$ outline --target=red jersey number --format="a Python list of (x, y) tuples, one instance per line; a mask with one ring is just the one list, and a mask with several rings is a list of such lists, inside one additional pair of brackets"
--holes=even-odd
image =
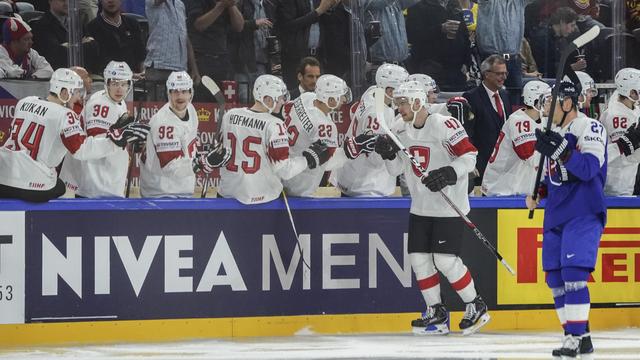
[(30, 157), (35, 160), (37, 157), (44, 132), (46, 126), (32, 122), (30, 123), (21, 139), (18, 141), (19, 133), (24, 122), (24, 119), (15, 119), (14, 122), (11, 134), (11, 138), (16, 147), (16, 150), (22, 150), (22, 148), (29, 152)]

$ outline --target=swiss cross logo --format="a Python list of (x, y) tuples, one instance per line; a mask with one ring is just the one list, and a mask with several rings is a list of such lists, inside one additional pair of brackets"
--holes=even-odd
[(223, 88), (223, 92), (225, 99), (226, 103), (237, 103), (238, 101), (238, 85), (236, 81), (231, 81), (227, 80), (222, 82)]
[[(427, 169), (428, 167), (430, 156), (430, 148), (421, 146), (411, 146), (409, 149), (409, 153), (419, 162), (423, 169)], [(415, 175), (419, 177), (423, 177), (421, 171), (412, 164), (412, 168)]]

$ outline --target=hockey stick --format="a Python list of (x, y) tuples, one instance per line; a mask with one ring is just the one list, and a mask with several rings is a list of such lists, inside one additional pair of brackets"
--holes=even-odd
[[(214, 97), (218, 104), (218, 112), (216, 126), (216, 134), (214, 138), (214, 142), (217, 140), (215, 140), (220, 134), (220, 130), (222, 119), (224, 115), (225, 109), (225, 99), (220, 89), (213, 79), (206, 75), (201, 77), (201, 82)], [(201, 194), (201, 198), (206, 198), (206, 194), (208, 189), (208, 185), (210, 177), (210, 174), (205, 174), (205, 176)]]
[(304, 265), (306, 266), (308, 270), (311, 270), (310, 266), (307, 262), (304, 257), (304, 255), (300, 242), (299, 237), (293, 218), (286, 194), (284, 189), (283, 188), (282, 193), (285, 205), (294, 234), (296, 238), (296, 246), (298, 250)]
[[(126, 176), (127, 181), (125, 194), (125, 198), (129, 198), (132, 179), (132, 172), (134, 165), (136, 161), (137, 146), (135, 144), (130, 146), (131, 152), (131, 159), (130, 157), (127, 173), (127, 178)], [(139, 121), (141, 116), (141, 112), (143, 103), (144, 95), (146, 95), (147, 90), (146, 87), (146, 80), (142, 79), (144, 94), (140, 96), (138, 103), (138, 112), (135, 119), (134, 123)]]
[[(592, 28), (568, 44), (562, 51), (556, 74), (555, 85), (552, 90), (552, 99), (550, 111), (545, 128), (545, 132), (549, 132), (551, 128), (555, 107), (557, 102), (559, 85), (564, 75), (568, 56), (582, 46), (596, 38), (600, 32), (600, 28), (595, 24)], [(545, 158), (541, 153), (537, 171), (535, 185), (532, 191), (532, 200), (536, 202), (538, 195), (538, 189), (540, 186)], [(575, 85), (580, 83), (575, 72), (568, 66), (568, 74)], [(535, 209), (531, 209), (528, 216), (529, 220), (533, 218)]]
[[(423, 167), (400, 141), (394, 133), (389, 128), (383, 118), (384, 110), (384, 90), (380, 88), (376, 88), (374, 93), (375, 99), (376, 115), (378, 118), (378, 122), (382, 128), (402, 152), (410, 161), (422, 174), (423, 177), (426, 176), (426, 171)], [(452, 201), (441, 189), (439, 193), (451, 208), (464, 220), (466, 224), (483, 243), (504, 266), (513, 276), (515, 272), (492, 244), (488, 240), (477, 227)]]

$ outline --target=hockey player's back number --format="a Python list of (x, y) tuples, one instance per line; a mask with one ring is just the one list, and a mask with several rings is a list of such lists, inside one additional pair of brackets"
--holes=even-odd
[[(255, 144), (258, 148), (262, 145), (262, 140), (260, 137), (252, 136), (248, 136), (242, 140), (242, 151), (247, 159), (241, 162), (240, 167), (245, 174), (254, 174), (260, 169), (261, 163), (261, 155), (256, 151), (251, 149), (251, 146)], [(230, 146), (232, 153), (231, 157), (226, 167), (228, 171), (234, 172), (238, 172), (239, 168), (236, 162), (237, 144), (238, 142), (236, 136), (230, 132), (226, 134), (230, 142)], [(251, 166), (249, 163), (247, 160), (251, 160)]]
[(28, 151), (32, 159), (36, 160), (43, 134), (44, 134), (45, 126), (34, 122), (30, 122), (22, 138), (18, 142), (18, 136), (25, 119), (17, 119), (14, 120), (13, 128), (11, 132), (11, 138), (16, 147), (16, 151), (22, 150), (21, 146)]

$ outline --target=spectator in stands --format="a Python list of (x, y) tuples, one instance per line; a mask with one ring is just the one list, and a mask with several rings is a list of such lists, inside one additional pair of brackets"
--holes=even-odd
[(270, 56), (268, 50), (268, 42), (267, 38), (271, 35), (271, 29), (273, 29), (273, 20), (268, 18), (266, 8), (266, 4), (264, 0), (251, 0), (254, 6), (254, 20), (265, 19), (270, 23), (265, 26), (259, 26), (257, 30), (254, 33), (254, 48), (256, 64), (256, 71), (258, 76), (261, 75), (270, 73), (271, 70), (269, 65), (270, 61)]
[(98, 16), (87, 25), (87, 33), (97, 41), (100, 51), (100, 55), (98, 59), (98, 68), (104, 69), (109, 62), (113, 60), (118, 61), (124, 61), (134, 71), (134, 79), (139, 78), (144, 71), (145, 45), (142, 40), (140, 27), (137, 21), (130, 17), (121, 14), (121, 0), (101, 0), (101, 4), (102, 10)]
[(98, 0), (77, 0), (78, 12), (79, 17), (82, 28), (85, 28), (87, 24), (96, 18), (98, 10)]
[(20, 19), (16, 18), (10, 18), (4, 21), (2, 28), (2, 36), (3, 42), (0, 48), (0, 78), (27, 79), (35, 78), (46, 79), (50, 78), (53, 72), (52, 68), (48, 61), (35, 50), (31, 48), (33, 43), (33, 35), (29, 26)]
[[(557, 68), (560, 55), (564, 46), (578, 34), (576, 25), (577, 15), (575, 11), (568, 7), (560, 7), (551, 16), (548, 26), (539, 29), (533, 35), (530, 42), (533, 53), (540, 72), (542, 72), (545, 78), (555, 78)], [(571, 54), (568, 61), (572, 61), (571, 66), (575, 71), (579, 71), (583, 70), (587, 67), (587, 63), (584, 57), (577, 57)]]
[(543, 74), (539, 72), (534, 58), (532, 52), (530, 45), (526, 38), (523, 38), (521, 47), (519, 55), (521, 59), (522, 65), (522, 76), (525, 78), (541, 78)]
[[(244, 19), (234, 0), (185, 0), (187, 19), (187, 28), (190, 40), (193, 46), (196, 62), (201, 75), (207, 75), (219, 83), (220, 81), (233, 79), (228, 42), (228, 36), (232, 32), (241, 32), (244, 25)], [(195, 95), (196, 101), (213, 101), (213, 96), (201, 86), (196, 86)]]
[(479, 186), (482, 182), (484, 171), (495, 146), (502, 126), (511, 113), (511, 107), (508, 94), (503, 88), (505, 80), (508, 76), (507, 67), (507, 62), (501, 54), (488, 56), (481, 64), (480, 68), (483, 78), (482, 83), (477, 87), (463, 94), (468, 101), (475, 116), (474, 120), (464, 123), (465, 128), (473, 144), (478, 150), (476, 167), (480, 176), (475, 179), (475, 185)]
[[(265, 56), (264, 49), (266, 48), (266, 39), (265, 34), (262, 30), (268, 30), (272, 25), (271, 21), (265, 17), (259, 0), (241, 0), (237, 5), (244, 20), (244, 25), (241, 32), (233, 32), (229, 33), (228, 44), (234, 79), (238, 82), (239, 98), (241, 103), (249, 103), (249, 90), (253, 88), (253, 83), (258, 76), (258, 72), (256, 58), (256, 52), (262, 51)], [(259, 50), (256, 41), (257, 36), (261, 38), (262, 44)], [(260, 60), (268, 62), (267, 57), (264, 57)], [(259, 13), (262, 17), (256, 17)]]
[[(49, 0), (50, 9), (38, 20), (33, 22), (33, 27), (34, 43), (33, 47), (49, 61), (54, 69), (63, 68), (68, 67), (68, 53), (69, 49), (68, 36), (69, 27), (68, 20), (68, 0)], [(96, 73), (103, 70), (95, 67), (98, 51), (98, 45), (92, 37), (82, 37), (82, 48), (84, 56), (84, 60), (91, 72)]]
[(297, 73), (298, 87), (290, 91), (291, 100), (298, 98), (302, 94), (306, 92), (314, 92), (318, 78), (321, 76), (321, 70), (320, 63), (315, 57), (304, 57), (301, 61), (297, 68)]
[(187, 35), (185, 4), (180, 0), (145, 0), (145, 10), (149, 25), (149, 37), (147, 43), (147, 55), (144, 62), (146, 79), (154, 83), (155, 91), (149, 95), (157, 101), (166, 98), (165, 84), (168, 77), (174, 71), (189, 71), (194, 84), (200, 84), (200, 75), (191, 43)]
[(350, 83), (351, 77), (351, 64), (352, 56), (350, 31), (351, 25), (351, 15), (347, 8), (345, 3), (350, 0), (343, 0), (343, 2), (338, 3), (327, 11), (320, 19), (321, 32), (323, 37), (322, 44), (324, 59), (320, 62), (324, 64), (323, 73), (335, 75)]
[[(276, 21), (278, 34), (281, 44), (281, 55), (283, 79), (289, 90), (295, 89), (296, 83), (296, 68), (301, 59), (307, 56), (313, 56), (322, 60), (322, 49), (321, 45), (322, 35), (319, 20), (323, 15), (333, 7), (340, 3), (343, 0), (320, 0), (318, 4), (315, 0), (278, 0), (279, 2), (275, 8)], [(315, 3), (318, 6), (314, 9)]]
[(525, 23), (524, 19), (525, 7), (534, 0), (480, 0), (479, 3), (476, 37), (480, 58), (484, 59), (493, 54), (501, 55), (506, 60), (507, 70), (509, 75), (504, 84), (510, 92), (510, 99), (513, 104), (519, 104), (522, 86), (521, 58), (518, 56), (524, 34)]
[(407, 10), (408, 14), (406, 19), (407, 35), (411, 48), (411, 58), (415, 72), (429, 74), (438, 84), (443, 91), (458, 91), (465, 90), (467, 81), (466, 70), (470, 65), (471, 59), (471, 52), (469, 34), (461, 10), (457, 1), (449, 1), (446, 8), (440, 0), (425, 0)]
[(403, 14), (403, 10), (417, 4), (420, 0), (362, 0), (365, 17), (365, 24), (375, 21), (380, 22), (380, 26), (381, 38), (372, 45), (369, 49), (369, 61), (375, 65), (380, 65), (384, 63), (391, 63), (400, 65), (404, 65), (404, 61), (408, 59), (409, 53), (405, 22)]
[(476, 1), (466, 0), (459, 0), (460, 7), (462, 11), (462, 15), (464, 19), (465, 23), (470, 34), (472, 33), (475, 34), (477, 23), (478, 6)]

